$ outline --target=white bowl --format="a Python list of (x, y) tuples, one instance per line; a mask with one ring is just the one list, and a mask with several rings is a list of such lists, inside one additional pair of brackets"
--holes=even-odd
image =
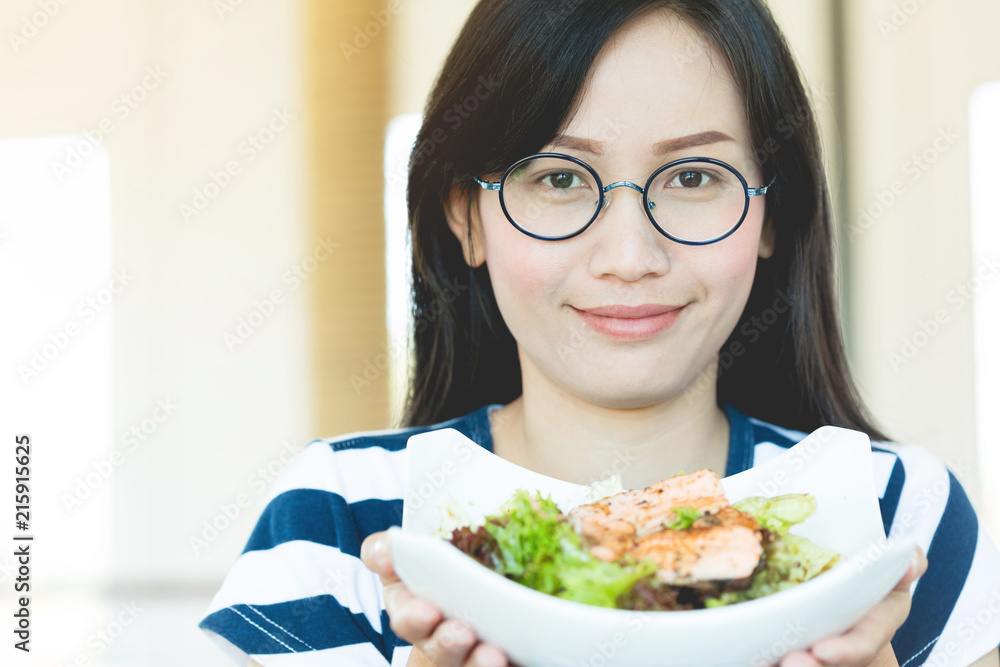
[(543, 594), (498, 575), (433, 534), (441, 525), (440, 506), (448, 495), (477, 520), (492, 513), (519, 488), (550, 494), (564, 512), (589, 500), (587, 487), (554, 479), (517, 466), (489, 452), (451, 428), (415, 435), (408, 440), (407, 486), (402, 527), (389, 529), (395, 571), (415, 594), (432, 602), (448, 616), (465, 620), (482, 639), (502, 647), (513, 662), (525, 667), (582, 667), (629, 666), (752, 667), (776, 664), (782, 655), (847, 630), (892, 589), (906, 571), (916, 541), (912, 535), (886, 540), (873, 481), (869, 438), (863, 433), (826, 425), (767, 463), (721, 480), (730, 503), (749, 496), (809, 492), (819, 504), (814, 515), (790, 531), (843, 554), (837, 565), (814, 579), (771, 596), (719, 608), (683, 611), (640, 612), (596, 607)]

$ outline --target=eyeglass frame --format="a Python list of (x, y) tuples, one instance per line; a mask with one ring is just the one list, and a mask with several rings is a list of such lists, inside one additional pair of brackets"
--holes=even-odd
[[(499, 181), (487, 182), (474, 177), (475, 181), (485, 190), (498, 191), (501, 207), (508, 221), (521, 232), (533, 238), (545, 241), (557, 241), (569, 239), (582, 234), (599, 216), (610, 200), (605, 194), (614, 188), (626, 186), (641, 193), (643, 198), (642, 207), (654, 228), (664, 236), (678, 243), (695, 246), (712, 244), (722, 240), (733, 234), (743, 224), (749, 209), (750, 197), (765, 195), (776, 179), (776, 174), (768, 184), (757, 188), (750, 188), (742, 174), (734, 167), (720, 160), (706, 157), (693, 157), (681, 158), (667, 163), (657, 168), (647, 180), (644, 188), (630, 181), (617, 181), (605, 187), (595, 169), (581, 159), (561, 153), (544, 152), (530, 155), (516, 161), (505, 170)], [(669, 233), (660, 226), (652, 216), (652, 209), (656, 203), (649, 200), (648, 193), (653, 180), (662, 172), (671, 167), (691, 162), (707, 162), (727, 169), (739, 179), (745, 193), (743, 211), (738, 222), (726, 233), (712, 239), (701, 241), (692, 241), (681, 239)], [(508, 176), (520, 165), (532, 159), (548, 157), (566, 159), (586, 169), (595, 178), (600, 194), (593, 216), (583, 227), (573, 233), (556, 237), (542, 236), (529, 231), (519, 225), (507, 209), (502, 188)]]

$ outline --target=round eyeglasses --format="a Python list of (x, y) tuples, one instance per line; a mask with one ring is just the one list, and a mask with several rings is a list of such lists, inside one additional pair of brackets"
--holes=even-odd
[(558, 153), (540, 153), (520, 159), (509, 167), (497, 183), (475, 179), (484, 189), (498, 191), (502, 209), (513, 226), (529, 236), (543, 240), (564, 240), (578, 235), (594, 222), (611, 199), (607, 192), (618, 187), (628, 187), (642, 194), (642, 204), (648, 218), (659, 232), (676, 242), (689, 245), (706, 245), (722, 240), (736, 231), (746, 217), (751, 196), (764, 196), (775, 180), (758, 188), (749, 188), (745, 179), (733, 166), (712, 158), (694, 157), (675, 160), (655, 169), (643, 188), (629, 181), (619, 181), (604, 187), (595, 169), (578, 158)]

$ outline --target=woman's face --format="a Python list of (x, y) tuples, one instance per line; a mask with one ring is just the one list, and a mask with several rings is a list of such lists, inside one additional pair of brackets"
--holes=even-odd
[[(764, 197), (751, 197), (749, 212), (739, 229), (724, 240), (704, 246), (681, 245), (659, 234), (643, 211), (641, 194), (623, 186), (607, 193), (612, 199), (603, 212), (581, 235), (561, 241), (535, 240), (512, 227), (501, 210), (497, 191), (478, 190), (473, 220), (474, 265), (485, 259), (501, 314), (516, 341), (526, 383), (529, 377), (546, 379), (562, 391), (593, 404), (613, 408), (644, 408), (676, 397), (716, 362), (719, 350), (738, 322), (752, 286), (758, 256), (768, 256), (772, 248), (761, 239), (765, 213)], [(604, 184), (627, 180), (642, 186), (657, 167), (674, 159), (697, 156), (716, 158), (737, 168), (752, 188), (763, 184), (750, 139), (743, 102), (721, 56), (691, 28), (671, 14), (656, 11), (621, 28), (605, 45), (594, 65), (580, 104), (558, 138), (541, 149), (576, 156), (594, 167)], [(466, 248), (464, 208), (456, 204), (449, 222)], [(687, 137), (701, 143), (654, 155), (655, 144)], [(658, 315), (643, 317), (639, 305)]]

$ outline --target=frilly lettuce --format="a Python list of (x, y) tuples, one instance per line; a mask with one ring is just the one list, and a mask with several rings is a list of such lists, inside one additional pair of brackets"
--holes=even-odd
[(808, 494), (787, 494), (769, 498), (761, 496), (756, 496), (743, 499), (733, 504), (734, 508), (752, 515), (763, 528), (778, 533), (784, 533), (793, 525), (800, 523), (810, 516), (815, 512), (817, 505), (813, 496)]
[(744, 590), (725, 592), (718, 597), (705, 600), (705, 607), (716, 607), (766, 596), (804, 582), (833, 567), (841, 557), (838, 552), (818, 546), (806, 538), (787, 532), (790, 527), (808, 518), (816, 510), (816, 500), (809, 494), (789, 494), (771, 498), (751, 497), (732, 504), (737, 509), (752, 515), (764, 529), (770, 532), (763, 541), (764, 557), (764, 567), (754, 575), (751, 586)]
[[(633, 590), (637, 583), (646, 588), (669, 585), (658, 583), (656, 562), (649, 560), (637, 561), (628, 555), (613, 563), (591, 556), (570, 522), (551, 498), (520, 490), (503, 504), (498, 514), (487, 517), (485, 523), (456, 530), (451, 540), (463, 542), (461, 548), (504, 576), (541, 592), (592, 605), (614, 608), (628, 601), (621, 596)], [(832, 567), (840, 557), (837, 552), (819, 547), (807, 539), (787, 532), (790, 527), (808, 518), (816, 509), (815, 498), (806, 494), (792, 494), (773, 498), (753, 497), (734, 503), (734, 507), (753, 516), (764, 530), (764, 558), (747, 589), (727, 592), (703, 591), (704, 607), (717, 607), (765, 596), (801, 583)], [(679, 507), (670, 529), (687, 529), (702, 513), (692, 508)], [(455, 524), (466, 518), (457, 506), (450, 508)]]
[(606, 562), (591, 556), (582, 545), (581, 538), (561, 514), (555, 502), (536, 493), (534, 497), (522, 489), (505, 505), (503, 517), (488, 519), (484, 528), (497, 542), (505, 576), (537, 590), (571, 600), (604, 607), (614, 607), (618, 596), (631, 589), (636, 581), (656, 571), (656, 564), (650, 561), (634, 562), (630, 559), (617, 562)]

